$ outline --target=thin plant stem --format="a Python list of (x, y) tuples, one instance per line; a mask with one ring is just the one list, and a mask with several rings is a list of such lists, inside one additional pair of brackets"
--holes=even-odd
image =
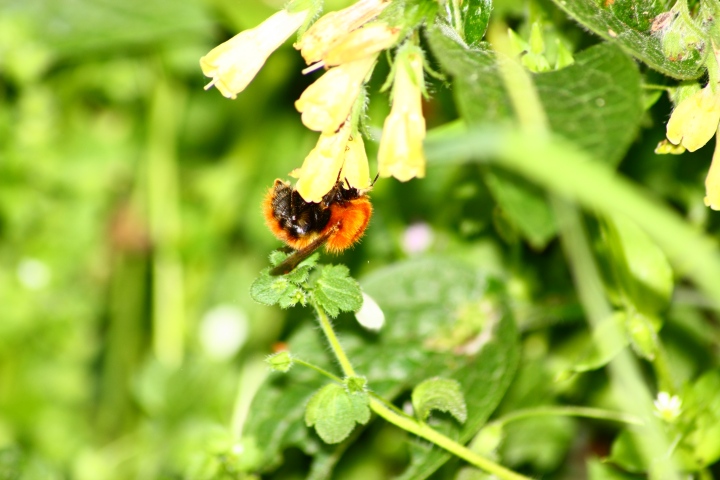
[[(502, 466), (483, 457), (455, 441), (438, 432), (426, 424), (406, 415), (395, 408), (387, 405), (385, 400), (371, 394), (369, 404), (371, 410), (391, 423), (405, 430), (429, 441), (477, 467), (495, 475), (502, 480), (529, 480), (529, 478), (514, 472)], [(327, 314), (316, 302), (311, 302), (317, 313), (320, 325), (345, 375), (349, 377), (357, 375), (353, 368), (336, 335)], [(306, 362), (299, 361), (301, 364), (315, 369), (335, 380), (341, 380), (317, 368)]]
[(642, 419), (634, 415), (625, 413), (594, 408), (573, 406), (559, 406), (555, 407), (542, 407), (519, 410), (498, 419), (492, 423), (503, 425), (520, 419), (529, 418), (540, 416), (569, 416), (589, 418), (612, 421), (642, 426), (644, 423)]
[(293, 363), (304, 366), (313, 370), (314, 370), (322, 375), (327, 377), (332, 380), (340, 384), (343, 384), (343, 380), (335, 375), (315, 365), (293, 357)]
[(333, 329), (332, 325), (327, 315), (321, 307), (317, 303), (313, 301), (312, 304), (317, 313), (320, 325), (332, 349), (334, 354), (342, 369), (344, 374), (349, 377), (356, 376), (356, 374)]
[(376, 398), (370, 397), (370, 409), (389, 422), (407, 431), (427, 440), (475, 466), (504, 480), (529, 480), (529, 477), (521, 475), (483, 457), (473, 451), (438, 432), (425, 423), (416, 420), (403, 414), (398, 413)]

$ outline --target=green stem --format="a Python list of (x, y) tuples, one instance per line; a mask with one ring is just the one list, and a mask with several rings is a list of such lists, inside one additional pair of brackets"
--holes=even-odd
[[(529, 479), (483, 457), (464, 446), (436, 431), (426, 424), (418, 421), (406, 415), (393, 406), (388, 405), (386, 401), (375, 395), (370, 395), (370, 408), (377, 414), (393, 424), (405, 430), (429, 441), (477, 467), (495, 475), (502, 480), (529, 480)], [(320, 325), (345, 375), (349, 377), (357, 375), (353, 368), (334, 331), (327, 315), (321, 307), (314, 300), (312, 304), (318, 315)], [(299, 364), (310, 367), (331, 378), (342, 383), (342, 380), (327, 372), (313, 365), (306, 362), (295, 360)]]
[(429, 441), (477, 467), (494, 475), (503, 480), (529, 480), (529, 478), (512, 471), (479, 455), (466, 447), (438, 432), (429, 426), (405, 415), (398, 413), (376, 398), (370, 397), (370, 408), (377, 414), (389, 422), (405, 430)]
[(340, 365), (345, 375), (349, 377), (356, 376), (356, 374), (333, 329), (330, 321), (327, 315), (321, 307), (313, 300), (312, 305), (315, 309), (317, 313), (320, 325), (332, 349), (334, 354)]
[(520, 410), (507, 415), (494, 421), (493, 423), (502, 425), (525, 418), (530, 418), (540, 416), (571, 416), (613, 421), (642, 426), (644, 423), (640, 417), (625, 413), (594, 408), (571, 406), (562, 406), (558, 407), (543, 407)]
[(335, 375), (315, 365), (293, 357), (293, 363), (304, 366), (313, 370), (314, 370), (322, 375), (327, 377), (332, 380), (342, 385), (343, 384), (343, 380)]

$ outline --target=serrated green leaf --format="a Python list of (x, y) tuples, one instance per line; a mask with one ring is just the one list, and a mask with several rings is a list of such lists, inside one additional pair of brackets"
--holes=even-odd
[[(243, 436), (253, 436), (262, 448), (263, 456), (262, 471), (270, 471), (282, 461), (282, 451), (291, 446), (295, 446), (319, 459), (327, 459), (333, 456), (338, 447), (325, 444), (305, 426), (304, 420), (305, 408), (310, 398), (327, 382), (327, 378), (313, 370), (305, 368), (292, 368), (287, 374), (270, 376), (258, 391), (253, 400), (248, 418), (243, 430)], [(315, 327), (308, 324), (300, 328), (288, 341), (291, 350), (300, 354), (303, 360), (331, 371), (334, 366), (323, 338)]]
[(343, 265), (327, 265), (322, 269), (320, 277), (317, 281), (313, 290), (313, 296), (318, 303), (330, 317), (335, 317), (341, 312), (350, 312), (357, 311), (362, 305), (362, 292), (358, 283), (349, 274), (348, 268)]
[(270, 306), (278, 304), (283, 308), (287, 308), (298, 303), (305, 303), (306, 295), (303, 289), (289, 281), (283, 276), (272, 276), (268, 273), (270, 269), (266, 269), (261, 272), (259, 277), (251, 284), (250, 295), (256, 302)]
[[(617, 8), (609, 8), (605, 5), (618, 2), (597, 2), (593, 0), (578, 0), (574, 1), (558, 0), (553, 0), (556, 5), (585, 27), (609, 41), (617, 43), (625, 50), (655, 70), (678, 79), (694, 79), (699, 77), (704, 73), (703, 64), (704, 58), (698, 55), (694, 55), (686, 59), (673, 61), (667, 58), (663, 52), (660, 37), (652, 34), (647, 22), (651, 20), (662, 11), (662, 5), (658, 8), (654, 6), (658, 2), (646, 1), (639, 3), (635, 0), (628, 6), (633, 13), (625, 13), (625, 5), (629, 3), (621, 0)], [(632, 20), (631, 15), (642, 14), (643, 18), (636, 17)]]
[[(518, 361), (517, 331), (513, 322), (502, 302), (490, 302), (481, 308), (467, 308), (483, 298), (489, 298), (488, 283), (480, 272), (461, 263), (440, 258), (404, 262), (375, 272), (363, 281), (363, 289), (377, 301), (389, 319), (379, 337), (382, 343), (375, 350), (363, 345), (347, 349), (358, 371), (366, 373), (372, 389), (380, 394), (391, 392), (395, 395), (429, 377), (439, 376), (455, 378), (462, 384), (462, 392), (467, 403), (467, 420), (461, 427), (451, 418), (435, 419), (442, 429), (462, 442), (467, 442), (480, 428), (494, 410), (511, 381)], [(413, 452), (413, 463), (399, 478), (417, 480), (425, 479), (450, 458), (450, 454), (419, 442)], [(479, 350), (466, 350), (479, 337), (472, 335), (460, 343), (437, 342), (440, 336), (452, 338), (456, 328), (466, 329), (465, 311), (477, 324), (476, 335), (490, 335)], [(396, 372), (388, 377), (380, 372)], [(448, 316), (448, 312), (456, 312), (457, 317)], [(436, 344), (432, 349), (428, 349), (428, 344)]]
[[(510, 383), (518, 360), (519, 349), (515, 327), (503, 304), (475, 309), (473, 315), (486, 311), (489, 318), (476, 318), (481, 323), (478, 332), (486, 340), (475, 354), (457, 354), (454, 349), (463, 345), (454, 344), (428, 350), (427, 344), (446, 332), (458, 320), (447, 312), (457, 312), (460, 316), (487, 294), (487, 280), (477, 270), (455, 260), (435, 258), (404, 262), (377, 270), (363, 281), (363, 289), (375, 299), (387, 315), (388, 323), (369, 343), (362, 332), (351, 324), (337, 326), (340, 339), (357, 372), (364, 374), (373, 392), (391, 400), (429, 377), (449, 375), (462, 383), (467, 404), (468, 420), (461, 426), (451, 418), (437, 418), (443, 428), (465, 441), (469, 440), (491, 414)], [(262, 387), (254, 399), (243, 433), (255, 436), (265, 455), (264, 471), (276, 466), (282, 452), (290, 446), (295, 446), (331, 465), (345, 443), (335, 446), (324, 444), (303, 424), (304, 406), (317, 388), (328, 380), (313, 370), (293, 367), (287, 374), (274, 376)], [(332, 359), (322, 334), (316, 327), (308, 323), (300, 327), (288, 342), (291, 351), (306, 361), (340, 375), (336, 362)], [(449, 454), (420, 443), (416, 468), (407, 472), (410, 478), (424, 478), (450, 458)], [(332, 467), (323, 464), (325, 471)]]
[(460, 384), (457, 380), (440, 378), (434, 378), (423, 381), (413, 389), (411, 397), (416, 416), (421, 420), (426, 420), (432, 410), (437, 410), (449, 413), (460, 423), (464, 423), (467, 418), (467, 408)]
[(269, 260), (271, 264), (273, 267), (278, 265), (283, 261), (289, 256), (289, 254), (280, 250), (273, 250), (269, 255)]
[[(617, 47), (606, 43), (586, 49), (575, 56), (575, 63), (560, 70), (535, 74), (532, 77), (546, 113), (552, 131), (577, 144), (597, 158), (614, 165), (622, 158), (636, 135), (643, 115), (641, 77), (634, 62)], [(452, 33), (445, 28), (428, 29), (428, 39), (432, 50), (445, 70), (453, 76), (458, 108), (468, 124), (500, 123), (512, 120), (512, 108), (496, 67), (494, 54), (484, 44), (470, 50), (451, 37)]]
[(366, 392), (350, 394), (343, 386), (336, 384), (329, 384), (318, 391), (310, 400), (306, 408), (305, 422), (308, 427), (314, 426), (320, 438), (327, 443), (339, 443), (349, 435), (355, 427), (355, 423), (364, 424), (370, 419), (369, 398)]
[(560, 70), (536, 74), (532, 76), (550, 124), (551, 130), (572, 141), (597, 158), (612, 165), (617, 165), (635, 139), (643, 118), (642, 90), (642, 79), (634, 61), (613, 44), (605, 43), (586, 49), (575, 55), (575, 63)]

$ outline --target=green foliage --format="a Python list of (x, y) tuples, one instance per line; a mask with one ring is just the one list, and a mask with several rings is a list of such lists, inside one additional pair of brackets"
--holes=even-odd
[(293, 359), (291, 355), (288, 351), (283, 351), (269, 356), (266, 361), (272, 370), (283, 373), (287, 373), (291, 369), (294, 364)]
[[(421, 46), (426, 63), (424, 114), (426, 176), (406, 183), (380, 177), (370, 193), (374, 215), (361, 243), (337, 258), (316, 252), (284, 276), (269, 273), (288, 258), (278, 247), (262, 218), (260, 206), (272, 181), (297, 169), (318, 138), (302, 125), (292, 103), (311, 80), (289, 40), (268, 58), (250, 86), (231, 102), (206, 85), (197, 61), (213, 47), (276, 13), (277, 2), (184, 2), (14, 1), (3, 3), (0, 32), (0, 478), (92, 480), (343, 478), (456, 479), (519, 478), (508, 467), (531, 478), (600, 480), (712, 478), (720, 460), (720, 408), (718, 219), (702, 202), (712, 147), (679, 157), (655, 155), (673, 107), (719, 76), (712, 45), (718, 45), (720, 9), (715, 1), (613, 0), (534, 2), (519, 0), (393, 0), (376, 19), (400, 28), (399, 42)], [(380, 54), (360, 115), (372, 172), (390, 100), (382, 89), (396, 51)], [(376, 301), (386, 323), (371, 332), (357, 325), (351, 315), (363, 306), (363, 292)], [(351, 0), (313, 0), (292, 5), (332, 11), (352, 5)], [(310, 14), (300, 32), (318, 17)]]
[(411, 398), (414, 410), (418, 418), (424, 421), (428, 418), (432, 410), (436, 410), (446, 412), (450, 414), (460, 423), (464, 423), (467, 418), (467, 409), (460, 385), (456, 380), (448, 379), (435, 378), (423, 381), (413, 389)]
[(308, 427), (314, 427), (321, 439), (329, 444), (338, 443), (347, 438), (354, 428), (356, 423), (363, 425), (370, 420), (370, 411), (368, 405), (369, 400), (367, 392), (350, 392), (340, 385), (334, 384), (329, 384), (319, 390), (310, 398), (305, 411), (305, 422)]
[(357, 311), (362, 305), (362, 293), (358, 284), (355, 280), (350, 277), (349, 269), (343, 265), (326, 265), (321, 271), (314, 292), (313, 290), (314, 297), (318, 303), (331, 317), (335, 317), (341, 312), (350, 312)]

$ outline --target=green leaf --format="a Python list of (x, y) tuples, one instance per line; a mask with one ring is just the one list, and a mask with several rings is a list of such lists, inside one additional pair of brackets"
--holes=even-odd
[(536, 74), (532, 77), (549, 121), (551, 130), (572, 141), (597, 158), (612, 165), (617, 165), (637, 136), (643, 116), (643, 98), (642, 79), (634, 61), (613, 44), (605, 43), (586, 49), (575, 55), (575, 63), (560, 70)]
[(664, 253), (651, 238), (633, 222), (622, 216), (616, 215), (611, 218), (606, 218), (603, 224), (603, 231), (613, 279), (622, 297), (619, 301), (623, 304), (631, 303), (637, 310), (650, 314), (658, 313), (666, 309), (669, 304), (674, 285), (673, 272), (668, 260)]
[(592, 0), (577, 0), (573, 1), (553, 0), (556, 5), (567, 13), (582, 25), (607, 40), (615, 43), (650, 67), (666, 75), (680, 79), (694, 79), (703, 75), (703, 57), (696, 54), (684, 59), (669, 60), (663, 51), (659, 34), (654, 36), (649, 27), (653, 18), (662, 12), (662, 2), (654, 1), (613, 1), (611, 5), (618, 3), (618, 7), (610, 8), (604, 6), (611, 2), (599, 2)]
[(353, 377), (348, 377), (344, 379), (344, 383), (347, 391), (351, 394), (360, 393), (365, 393), (367, 390), (367, 379), (364, 377), (355, 376)]
[[(643, 116), (641, 77), (633, 61), (616, 46), (605, 43), (586, 49), (575, 56), (575, 63), (560, 70), (534, 74), (532, 78), (544, 107), (552, 131), (574, 142), (596, 157), (614, 165), (623, 157), (637, 133)], [(468, 49), (448, 36), (448, 29), (436, 28), (428, 31), (428, 39), (433, 52), (443, 66), (453, 77), (458, 107), (467, 124), (474, 124), (506, 122), (512, 118), (512, 108), (496, 67), (494, 54), (484, 44), (475, 49)]]
[(336, 384), (329, 384), (318, 391), (310, 400), (306, 408), (305, 422), (308, 427), (314, 426), (317, 433), (326, 443), (338, 443), (345, 439), (355, 427), (355, 423), (364, 424), (370, 419), (369, 398), (367, 393), (349, 393), (343, 386)]
[(466, 0), (461, 2), (449, 1), (446, 3), (448, 11), (448, 17), (446, 21), (453, 26), (465, 43), (471, 46), (479, 44), (486, 32), (492, 10), (492, 0)]
[(650, 361), (654, 360), (659, 348), (659, 341), (657, 333), (662, 321), (657, 317), (651, 318), (639, 312), (633, 312), (627, 316), (627, 320), (625, 328), (633, 348), (638, 355)]
[(569, 418), (560, 416), (541, 416), (539, 417), (523, 419), (509, 423), (505, 426), (505, 437), (500, 448), (501, 457), (508, 466), (515, 467), (531, 465), (533, 472), (549, 473), (561, 467), (572, 441), (577, 436), (577, 429), (573, 420)]
[(592, 342), (591, 349), (587, 355), (573, 366), (573, 370), (577, 372), (581, 372), (593, 370), (603, 367), (613, 359), (620, 351), (627, 346), (628, 340), (624, 334), (627, 315), (624, 311), (618, 311), (599, 323), (594, 329), (592, 333)]
[[(603, 44), (585, 50), (576, 56), (575, 63), (560, 70), (535, 74), (532, 77), (552, 130), (575, 143), (598, 158), (614, 165), (619, 162), (636, 136), (643, 114), (641, 78), (633, 61), (615, 46)], [(467, 124), (508, 122), (512, 117), (511, 106), (495, 64), (494, 54), (484, 45), (469, 50), (453, 37), (447, 27), (440, 26), (427, 32), (430, 45), (443, 68), (453, 75), (458, 107)], [(485, 174), (485, 180), (494, 198), (529, 243), (536, 248), (541, 249), (555, 236), (556, 228), (553, 215), (543, 194), (523, 180), (492, 170)]]
[[(358, 371), (367, 373), (370, 387), (379, 394), (392, 397), (430, 377), (439, 376), (458, 380), (467, 403), (467, 420), (461, 427), (452, 418), (437, 418), (433, 424), (462, 443), (469, 441), (482, 426), (498, 404), (513, 377), (518, 361), (517, 331), (495, 284), (488, 281), (480, 272), (461, 263), (440, 258), (431, 258), (401, 263), (375, 272), (363, 281), (363, 289), (377, 301), (389, 319), (381, 334), (377, 351), (361, 344), (347, 350)], [(413, 462), (400, 478), (418, 480), (430, 475), (449, 459), (450, 454), (419, 441), (413, 452)], [(381, 364), (384, 375), (377, 371)]]
[[(367, 376), (367, 385), (374, 393), (391, 400), (409, 390), (425, 379), (436, 376), (455, 378), (462, 386), (462, 392), (467, 401), (467, 420), (461, 427), (454, 419), (437, 417), (437, 425), (467, 442), (486, 421), (504, 394), (512, 378), (518, 361), (519, 351), (516, 328), (503, 302), (494, 300), (495, 294), (482, 273), (462, 263), (444, 257), (403, 262), (377, 270), (363, 280), (363, 290), (374, 298), (387, 316), (388, 321), (369, 343), (365, 333), (351, 323), (338, 325), (340, 339), (357, 372)], [(322, 442), (303, 424), (304, 407), (317, 388), (328, 380), (315, 371), (297, 365), (284, 375), (272, 377), (261, 387), (253, 401), (243, 434), (253, 435), (265, 454), (264, 470), (275, 468), (285, 448), (296, 446), (313, 455), (322, 471), (328, 471), (346, 442), (333, 447)], [(304, 360), (339, 375), (337, 363), (332, 359), (321, 332), (311, 324), (303, 324), (287, 342), (292, 352)], [(415, 465), (407, 472), (408, 478), (425, 478), (451, 456), (419, 442)]]
[(286, 351), (281, 351), (266, 358), (266, 362), (270, 366), (271, 370), (286, 373), (291, 369), (294, 363), (290, 352)]
[(263, 270), (258, 278), (251, 284), (250, 295), (256, 302), (270, 306), (278, 304), (284, 309), (299, 303), (306, 304), (306, 294), (304, 290), (292, 282), (285, 276), (273, 276), (269, 274), (270, 269), (268, 268)]
[(458, 422), (463, 423), (467, 420), (467, 408), (459, 382), (453, 379), (434, 378), (423, 381), (413, 389), (411, 397), (414, 410), (417, 417), (423, 421), (427, 419), (432, 410), (437, 410), (450, 413)]
[(488, 170), (485, 174), (485, 181), (493, 197), (511, 219), (531, 246), (537, 249), (543, 249), (557, 232), (557, 225), (553, 214), (547, 203), (546, 195), (540, 189), (521, 178), (499, 170)]
[(349, 274), (348, 268), (343, 265), (327, 265), (322, 269), (320, 277), (317, 281), (313, 291), (314, 298), (330, 317), (335, 317), (341, 312), (351, 312), (359, 310), (362, 305), (362, 292), (359, 285)]
[(587, 462), (588, 480), (638, 480), (638, 477), (633, 475), (628, 474), (592, 456)]
[[(247, 421), (243, 429), (243, 436), (252, 436), (262, 448), (263, 455), (262, 470), (269, 471), (278, 466), (282, 459), (282, 453), (287, 447), (295, 446), (319, 459), (326, 459), (332, 457), (337, 448), (324, 443), (307, 428), (304, 423), (305, 407), (312, 396), (327, 382), (327, 378), (313, 370), (305, 368), (292, 368), (287, 374), (270, 376), (266, 382), (262, 385), (253, 399)], [(323, 339), (316, 328), (308, 324), (302, 327), (287, 341), (291, 351), (299, 352), (303, 360), (331, 371), (334, 365)]]
[(623, 430), (613, 442), (608, 460), (617, 465), (630, 472), (639, 473), (646, 471), (646, 466), (643, 460), (643, 456), (633, 440), (632, 435), (628, 430)]

